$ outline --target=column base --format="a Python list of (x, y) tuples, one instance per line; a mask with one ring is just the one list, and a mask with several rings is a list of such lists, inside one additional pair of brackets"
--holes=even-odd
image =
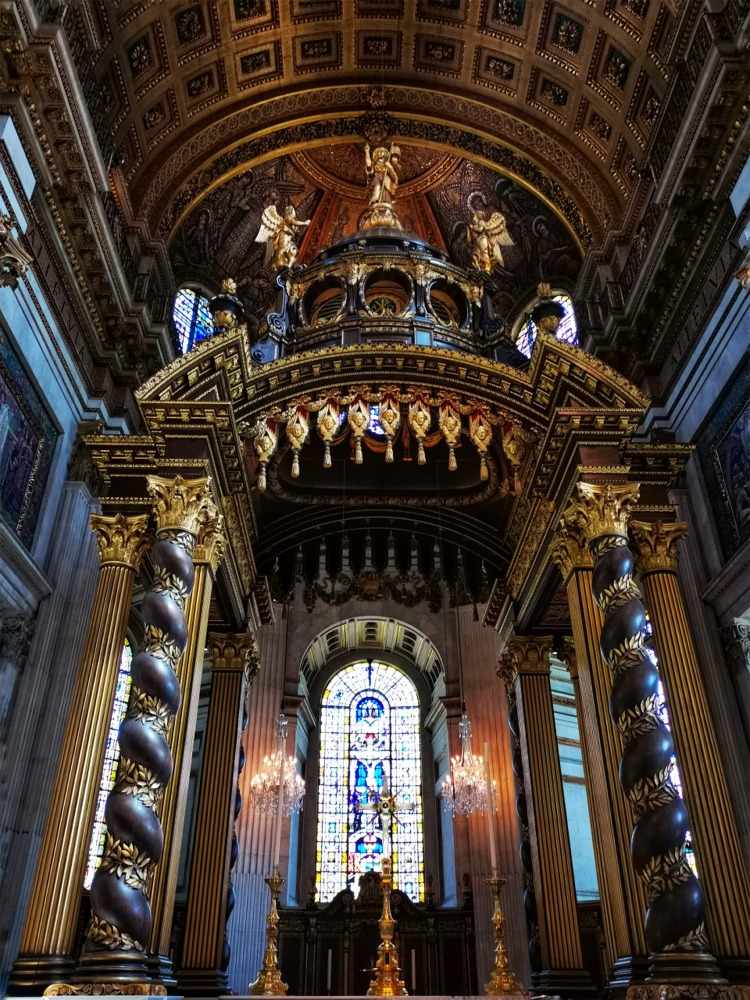
[(10, 975), (8, 989), (9, 994), (21, 996), (40, 995), (50, 985), (58, 982), (69, 981), (74, 975), (75, 963), (71, 955), (42, 955), (20, 954), (14, 963)]
[(536, 994), (555, 995), (566, 998), (593, 997), (597, 996), (597, 990), (587, 971), (583, 969), (546, 969), (531, 975), (531, 991)]
[(658, 983), (654, 982), (631, 987), (627, 994), (627, 1000), (680, 1000), (684, 998), (688, 1000), (750, 1000), (750, 986), (706, 983)]
[(178, 992), (185, 996), (197, 996), (208, 997), (225, 995), (228, 991), (228, 975), (226, 971), (219, 969), (187, 969), (178, 969), (177, 974)]
[(156, 954), (150, 954), (147, 959), (146, 966), (147, 964), (148, 974), (153, 981), (161, 983), (166, 987), (169, 994), (175, 994), (178, 992), (173, 963), (170, 957), (166, 955)]
[(75, 984), (90, 983), (134, 984), (151, 983), (146, 954), (138, 951), (98, 950), (83, 950), (71, 982)]
[(649, 974), (645, 985), (656, 984), (660, 985), (671, 984), (683, 985), (690, 982), (694, 986), (701, 984), (723, 986), (728, 982), (723, 978), (716, 959), (710, 952), (680, 952), (672, 951), (649, 955)]
[(127, 981), (97, 981), (74, 983), (58, 983), (48, 987), (44, 992), (44, 996), (158, 996), (163, 997), (167, 996), (167, 990), (163, 985), (151, 982)]
[(623, 956), (616, 961), (611, 969), (607, 986), (608, 996), (613, 1000), (622, 1000), (631, 986), (637, 985), (645, 982), (648, 977), (650, 969), (648, 956), (643, 955)]
[(722, 957), (718, 959), (722, 975), (728, 980), (730, 984), (739, 985), (746, 985), (750, 984), (750, 956), (741, 956), (739, 957)]

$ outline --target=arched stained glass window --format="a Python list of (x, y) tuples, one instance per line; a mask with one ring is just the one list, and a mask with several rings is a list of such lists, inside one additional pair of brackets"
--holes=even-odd
[[(564, 314), (555, 333), (555, 338), (574, 345), (578, 345), (577, 324), (572, 299), (567, 294), (561, 293), (552, 296), (553, 301), (561, 303), (565, 310)], [(518, 334), (516, 341), (516, 348), (530, 358), (537, 335), (537, 326), (529, 313)]]
[(320, 762), (318, 806), (316, 884), (319, 900), (326, 903), (347, 886), (357, 893), (359, 876), (369, 871), (381, 871), (383, 839), (379, 821), (371, 804), (374, 796), (386, 788), (400, 804), (392, 830), (393, 884), (415, 901), (424, 899), (424, 863), (419, 704), (416, 686), (401, 670), (377, 660), (351, 664), (333, 676), (322, 697), (320, 729)]
[(185, 353), (197, 344), (213, 335), (214, 329), (213, 319), (209, 307), (209, 298), (190, 288), (181, 288), (175, 298), (173, 310), (173, 321), (181, 352)]
[(105, 751), (105, 755), (97, 801), (87, 864), (84, 879), (84, 888), (90, 889), (96, 869), (100, 864), (104, 849), (106, 830), (104, 811), (109, 793), (114, 785), (120, 753), (118, 740), (119, 728), (126, 711), (130, 691), (132, 650), (126, 638), (122, 651)]

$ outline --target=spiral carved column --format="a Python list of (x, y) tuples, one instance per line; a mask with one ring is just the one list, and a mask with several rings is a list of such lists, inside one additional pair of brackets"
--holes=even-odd
[(603, 619), (592, 593), (593, 560), (586, 544), (564, 518), (560, 521), (550, 548), (550, 555), (560, 571), (566, 587), (574, 649), (564, 656), (573, 679), (580, 729), (606, 950), (609, 965), (608, 990), (622, 992), (634, 982), (643, 981), (648, 973), (648, 955), (643, 926), (646, 904), (645, 888), (634, 871), (630, 858), (630, 837), (632, 826), (632, 811), (621, 790), (618, 768), (622, 750), (621, 734), (610, 724), (608, 703), (611, 684), (611, 674), (598, 646)]
[(245, 705), (247, 686), (258, 671), (258, 654), (254, 636), (250, 633), (239, 634), (210, 634), (209, 641), (212, 659), (212, 682), (196, 823), (195, 843), (189, 880), (187, 909), (181, 959), (177, 974), (180, 991), (186, 995), (212, 996), (227, 992), (229, 951), (225, 936), (226, 924), (233, 905), (233, 892), (229, 875), (238, 854), (234, 826), (242, 802), (237, 783), (237, 776), (245, 759), (240, 740), (246, 722)]
[(594, 986), (583, 964), (571, 854), (556, 736), (550, 680), (550, 638), (512, 636), (508, 641), (500, 659), (500, 671), (507, 686), (515, 688), (530, 834), (530, 843), (538, 918), (542, 969), (532, 976), (532, 986), (551, 994), (585, 996), (594, 992)]
[[(152, 918), (146, 889), (153, 868), (161, 856), (164, 838), (157, 810), (173, 768), (167, 734), (180, 705), (181, 695), (175, 667), (188, 642), (185, 604), (195, 582), (192, 555), (201, 524), (213, 515), (214, 507), (207, 480), (171, 480), (148, 476), (148, 490), (154, 501), (157, 530), (152, 554), (153, 580), (141, 606), (146, 629), (143, 644), (131, 663), (132, 684), (127, 712), (118, 734), (121, 753), (115, 784), (105, 807), (107, 832), (104, 855), (91, 888), (91, 917), (76, 978), (90, 986), (92, 979), (106, 987), (119, 982), (126, 991), (133, 980), (146, 980), (145, 948), (151, 934)], [(164, 993), (164, 987), (154, 987), (154, 992)]]
[(632, 522), (630, 526), (639, 573), (651, 622), (685, 796), (689, 809), (700, 878), (705, 889), (709, 930), (714, 952), (725, 975), (733, 982), (750, 982), (750, 890), (713, 722), (710, 715), (700, 669), (677, 577), (678, 544), (688, 533), (687, 523)]
[(10, 976), (13, 993), (36, 993), (71, 973), (81, 891), (104, 756), (104, 751), (136, 571), (151, 540), (146, 531), (148, 516), (90, 516), (100, 559), (100, 569), (91, 617), (73, 693), (69, 717), (62, 746), (19, 955)]
[(214, 580), (225, 549), (224, 521), (218, 511), (211, 511), (209, 520), (202, 524), (193, 553), (195, 576), (193, 590), (185, 605), (189, 641), (175, 668), (181, 690), (185, 692), (185, 702), (168, 734), (168, 739), (174, 762), (175, 777), (167, 786), (159, 812), (164, 832), (164, 845), (161, 862), (155, 869), (150, 889), (150, 901), (153, 920), (148, 963), (152, 975), (171, 988), (176, 986), (170, 953), (174, 909), (194, 742), (210, 604)]
[(600, 641), (601, 651), (613, 674), (610, 702), (611, 717), (624, 739), (619, 779), (635, 815), (630, 851), (635, 869), (646, 884), (648, 899), (645, 930), (650, 956), (649, 985), (632, 987), (628, 997), (644, 998), (661, 996), (666, 983), (674, 995), (693, 992), (700, 983), (703, 995), (726, 994), (715, 959), (711, 954), (704, 925), (705, 905), (703, 890), (686, 859), (685, 842), (689, 821), (687, 810), (669, 777), (673, 745), (670, 733), (658, 715), (658, 673), (646, 651), (644, 629), (646, 617), (639, 589), (632, 580), (634, 560), (626, 538), (629, 513), (639, 494), (638, 484), (626, 483), (599, 485), (579, 483), (578, 496), (565, 513), (566, 520), (582, 532), (594, 557), (593, 594), (604, 615)]

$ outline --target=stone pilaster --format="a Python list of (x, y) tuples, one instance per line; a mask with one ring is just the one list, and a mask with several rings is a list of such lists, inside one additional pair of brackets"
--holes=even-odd
[[(167, 736), (180, 705), (181, 693), (175, 667), (186, 647), (189, 633), (184, 609), (194, 583), (193, 550), (202, 525), (217, 516), (207, 479), (184, 480), (180, 477), (170, 480), (150, 475), (147, 488), (154, 501), (156, 539), (151, 555), (153, 578), (142, 605), (145, 633), (143, 644), (134, 657), (131, 669), (132, 682), (128, 707), (119, 735), (121, 754), (115, 784), (105, 807), (107, 830), (104, 854), (91, 888), (91, 916), (76, 977), (94, 991), (100, 988), (111, 992), (131, 990), (133, 982), (148, 980), (144, 951), (151, 934), (152, 918), (146, 889), (154, 867), (161, 857), (164, 837), (157, 810), (172, 773), (172, 759)], [(80, 987), (66, 987), (72, 992), (80, 992)]]
[(184, 704), (167, 736), (174, 763), (174, 777), (167, 787), (159, 811), (164, 831), (164, 847), (160, 864), (155, 868), (150, 894), (153, 925), (149, 947), (149, 968), (152, 974), (173, 991), (176, 984), (169, 955), (173, 916), (191, 768), (210, 603), (215, 577), (225, 549), (223, 517), (219, 515), (201, 526), (193, 554), (195, 580), (192, 592), (185, 605), (188, 636), (187, 645), (175, 668), (180, 687), (185, 694)]
[(104, 516), (92, 515), (89, 521), (96, 536), (100, 567), (93, 608), (71, 703), (69, 718), (60, 754), (19, 954), (11, 974), (12, 992), (38, 993), (55, 981), (70, 974), (84, 871), (102, 768), (107, 733), (132, 594), (135, 573), (147, 545), (147, 517)]
[(643, 927), (646, 905), (645, 891), (630, 861), (630, 836), (632, 828), (632, 810), (622, 794), (618, 770), (622, 749), (622, 738), (610, 722), (608, 706), (612, 675), (598, 648), (603, 619), (592, 593), (593, 559), (577, 531), (563, 519), (558, 526), (550, 551), (553, 560), (560, 570), (567, 590), (574, 653), (565, 657), (573, 679), (579, 719), (596, 865), (602, 910), (602, 918), (609, 972), (609, 990), (621, 992), (647, 976), (648, 956)]
[(658, 713), (658, 672), (646, 651), (645, 636), (646, 615), (640, 592), (633, 581), (634, 558), (628, 546), (627, 531), (630, 512), (640, 493), (636, 483), (599, 484), (579, 483), (577, 495), (564, 517), (582, 533), (594, 558), (593, 595), (604, 616), (599, 647), (613, 674), (609, 713), (624, 739), (619, 779), (635, 813), (631, 852), (635, 869), (646, 884), (649, 900), (645, 923), (646, 941), (650, 951), (650, 985), (631, 988), (637, 996), (659, 995), (665, 983), (675, 984), (678, 996), (683, 988), (689, 993), (698, 982), (707, 995), (721, 989), (718, 966), (710, 951), (704, 923), (705, 905), (702, 887), (690, 869), (685, 853), (685, 839), (689, 824), (688, 813), (670, 778), (673, 742)]
[(691, 817), (691, 828), (701, 881), (705, 890), (711, 945), (724, 973), (731, 981), (750, 983), (750, 889), (713, 722), (710, 715), (700, 668), (677, 576), (678, 544), (687, 534), (687, 524), (632, 521), (630, 526), (638, 569), (650, 618), (685, 797)]
[(197, 811), (195, 841), (190, 874), (187, 909), (181, 960), (177, 975), (180, 992), (189, 995), (211, 996), (224, 994), (227, 990), (229, 954), (225, 930), (232, 899), (230, 872), (236, 852), (234, 821), (241, 805), (236, 778), (244, 759), (240, 744), (245, 721), (245, 698), (247, 685), (259, 668), (254, 636), (250, 632), (239, 635), (210, 634), (209, 640), (212, 662), (212, 682)]
[(510, 637), (501, 658), (501, 671), (507, 685), (513, 687), (516, 698), (525, 787), (540, 944), (541, 971), (532, 975), (532, 987), (545, 993), (579, 996), (594, 992), (594, 987), (583, 965), (570, 846), (556, 736), (550, 680), (550, 638)]

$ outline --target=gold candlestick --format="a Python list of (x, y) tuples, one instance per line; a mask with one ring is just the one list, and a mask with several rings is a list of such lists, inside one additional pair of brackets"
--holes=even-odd
[(505, 919), (500, 906), (500, 890), (507, 880), (502, 877), (495, 876), (484, 881), (490, 886), (494, 897), (494, 910), (492, 920), (495, 943), (495, 960), (490, 982), (485, 985), (485, 993), (490, 996), (504, 996), (525, 994), (525, 990), (511, 972), (505, 946)]
[(288, 986), (282, 981), (277, 962), (277, 946), (279, 918), (277, 907), (277, 901), (281, 888), (285, 881), (279, 874), (276, 865), (272, 876), (264, 880), (269, 887), (271, 894), (271, 902), (267, 920), (266, 943), (262, 968), (256, 981), (249, 986), (249, 994), (253, 996), (277, 996), (287, 994)]
[(404, 983), (400, 978), (400, 972), (398, 954), (393, 942), (393, 934), (395, 925), (390, 906), (392, 883), (392, 863), (390, 857), (383, 857), (382, 864), (383, 911), (379, 923), (381, 942), (379, 946), (374, 970), (375, 974), (367, 994), (369, 996), (408, 996)]

